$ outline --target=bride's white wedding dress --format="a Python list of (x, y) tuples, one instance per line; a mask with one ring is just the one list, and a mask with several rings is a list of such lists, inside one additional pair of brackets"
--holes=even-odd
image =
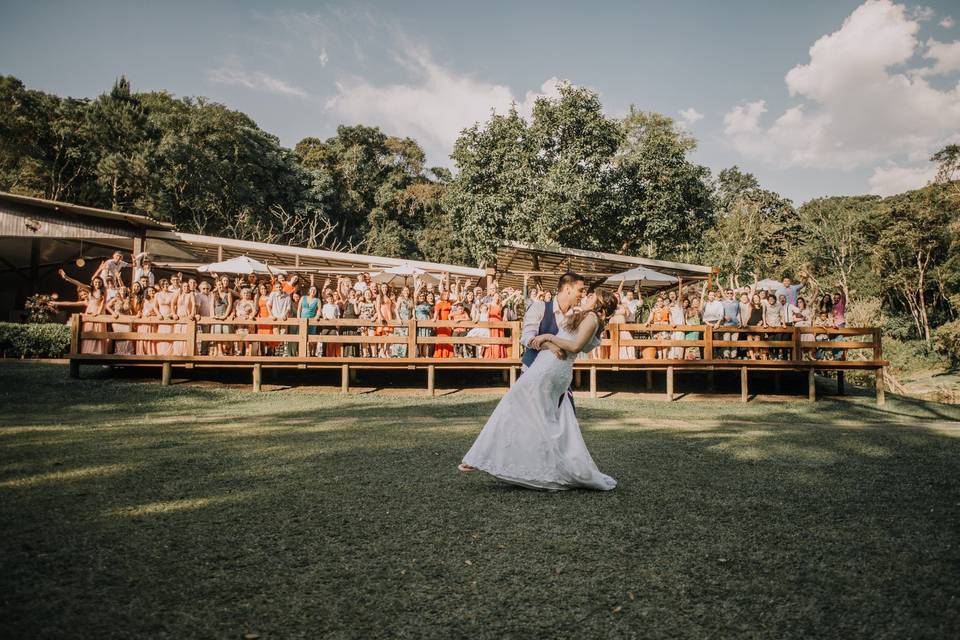
[[(506, 482), (536, 489), (560, 490), (575, 488), (610, 490), (616, 487), (616, 480), (600, 472), (585, 445), (571, 401), (566, 394), (572, 379), (572, 365), (578, 354), (569, 352), (564, 359), (558, 359), (548, 348), (540, 351), (532, 366), (520, 376), (516, 383), (503, 397), (463, 460), (467, 464), (484, 471)], [(573, 340), (575, 335), (561, 327), (557, 337)], [(584, 347), (585, 352), (595, 348), (599, 342), (593, 340)]]

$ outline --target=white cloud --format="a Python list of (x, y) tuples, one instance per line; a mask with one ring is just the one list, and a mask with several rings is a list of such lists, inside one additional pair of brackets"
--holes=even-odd
[(304, 98), (308, 96), (307, 92), (301, 88), (269, 75), (263, 72), (246, 70), (235, 63), (226, 66), (206, 71), (209, 81), (219, 84), (244, 87), (248, 89), (287, 96)]
[(934, 178), (937, 169), (931, 162), (926, 165), (914, 167), (909, 166), (891, 165), (876, 168), (869, 179), (870, 193), (875, 195), (888, 196), (925, 186)]
[(933, 19), (935, 15), (935, 11), (931, 7), (925, 6), (915, 6), (910, 9), (909, 14), (908, 14), (910, 18), (919, 22), (928, 21)]
[(318, 55), (318, 59), (322, 67), (326, 67), (329, 61), (329, 57), (326, 48), (322, 47)]
[(940, 26), (947, 29), (952, 28), (954, 24), (954, 19), (950, 16), (945, 16), (939, 23)]
[[(785, 167), (808, 167), (832, 169), (853, 169), (900, 157), (915, 159), (928, 157), (938, 141), (960, 128), (960, 84), (942, 90), (931, 86), (924, 77), (931, 68), (905, 69), (921, 46), (917, 37), (919, 22), (908, 17), (906, 7), (888, 0), (867, 0), (847, 17), (840, 29), (818, 39), (811, 47), (809, 62), (795, 66), (785, 76), (786, 89), (797, 102), (783, 111), (768, 125), (764, 123), (767, 108), (765, 100), (746, 102), (731, 109), (724, 118), (726, 138), (734, 150)], [(953, 68), (952, 44), (937, 48), (928, 47), (928, 57), (936, 58), (938, 66)], [(891, 183), (895, 174), (888, 168), (879, 174), (884, 184)]]
[(391, 134), (410, 136), (421, 142), (430, 156), (438, 160), (447, 157), (462, 129), (489, 118), (492, 109), (504, 113), (514, 104), (521, 115), (529, 118), (537, 98), (545, 96), (556, 97), (561, 81), (554, 77), (544, 82), (538, 91), (527, 91), (522, 99), (518, 99), (508, 86), (488, 82), (455, 71), (436, 62), (428, 50), (407, 44), (396, 56), (397, 61), (411, 73), (412, 81), (392, 84), (376, 84), (362, 77), (337, 81), (337, 93), (325, 103), (328, 110), (347, 121), (378, 124)]
[(689, 129), (694, 124), (704, 118), (704, 114), (700, 113), (693, 106), (678, 112), (680, 116), (680, 125), (685, 128)]
[(924, 58), (936, 61), (934, 67), (924, 71), (930, 74), (946, 74), (955, 71), (960, 70), (960, 40), (949, 43), (940, 42), (933, 39), (929, 39), (926, 44), (928, 49), (923, 55)]

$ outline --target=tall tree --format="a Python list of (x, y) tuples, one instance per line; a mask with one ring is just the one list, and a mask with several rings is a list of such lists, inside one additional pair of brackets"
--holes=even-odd
[(792, 203), (775, 192), (762, 189), (754, 176), (734, 166), (720, 172), (714, 190), (717, 212), (716, 224), (704, 235), (703, 259), (717, 266), (736, 283), (755, 275), (759, 277), (784, 275), (791, 271), (793, 250), (801, 234), (801, 227)]
[[(801, 206), (798, 211), (800, 223), (803, 230), (800, 243), (795, 246), (794, 261), (820, 282), (839, 287), (843, 292), (846, 299), (852, 299), (854, 282), (859, 282), (861, 289), (873, 280), (869, 278), (870, 264), (870, 249), (868, 241), (870, 228), (880, 198), (875, 196), (839, 197), (814, 199)], [(860, 290), (861, 294), (875, 294), (874, 287), (869, 290)]]
[(639, 111), (632, 107), (622, 122), (623, 140), (613, 160), (618, 173), (614, 187), (618, 202), (619, 223), (608, 228), (612, 233), (607, 247), (619, 253), (637, 252), (650, 257), (690, 259), (701, 251), (704, 234), (713, 224), (715, 216), (709, 183), (709, 170), (690, 161), (688, 155), (697, 147), (694, 139), (676, 127), (673, 119), (661, 114)]

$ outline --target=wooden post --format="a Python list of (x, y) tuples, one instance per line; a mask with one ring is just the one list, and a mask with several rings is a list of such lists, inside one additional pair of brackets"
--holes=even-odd
[(711, 370), (707, 372), (707, 389), (708, 393), (715, 393), (715, 371)]
[(435, 365), (431, 364), (427, 368), (427, 391), (430, 396), (435, 396)]
[(521, 324), (519, 321), (513, 321), (511, 328), (511, 336), (512, 340), (511, 349), (511, 357), (515, 359), (521, 359), (521, 346), (520, 342)]
[(341, 367), (341, 393), (345, 394), (349, 393), (350, 369), (349, 364), (343, 364)]
[(845, 391), (845, 372), (841, 371), (837, 371), (837, 391), (838, 395), (844, 395)]
[(578, 388), (582, 387), (582, 369), (575, 369), (574, 372), (574, 388)]
[(873, 342), (874, 360), (882, 360), (883, 357), (882, 340), (881, 338), (882, 334), (881, 330), (878, 328), (873, 330)]
[(799, 327), (793, 327), (792, 330), (793, 347), (792, 352), (792, 360), (797, 361), (803, 361), (801, 332)]
[(877, 406), (885, 406), (885, 394), (884, 377), (885, 369), (881, 367), (876, 370), (875, 379), (876, 400)]
[(749, 397), (748, 380), (748, 371), (747, 367), (741, 367), (740, 370), (741, 396), (741, 402), (748, 402)]
[(515, 385), (517, 376), (517, 367), (511, 366), (509, 370), (509, 384), (511, 388)]
[(164, 386), (169, 386), (171, 382), (172, 374), (172, 367), (170, 362), (163, 362), (162, 367), (161, 384)]
[(82, 327), (80, 314), (73, 314), (71, 317), (71, 333), (70, 354), (73, 355), (79, 354), (80, 350), (80, 336)]
[(610, 352), (608, 355), (609, 358), (616, 360), (620, 360), (620, 331), (612, 324), (609, 331), (610, 333)]
[(590, 375), (589, 379), (590, 391), (590, 398), (597, 398), (597, 369), (595, 365), (590, 367)]
[(310, 345), (309, 340), (309, 318), (300, 318), (298, 325), (298, 347), (299, 357), (307, 357), (311, 355), (309, 352)]
[(808, 371), (808, 397), (811, 402), (816, 401), (816, 375), (814, 367), (810, 367)]
[(781, 371), (774, 371), (774, 393), (778, 396), (781, 392)]
[(668, 366), (666, 372), (666, 395), (668, 403), (674, 400), (674, 366)]
[(69, 362), (69, 377), (73, 379), (79, 379), (80, 375), (80, 362), (72, 358)]
[(196, 319), (191, 319), (191, 320), (188, 326), (188, 335), (187, 339), (186, 352), (188, 356), (197, 356), (197, 338), (198, 328)]
[[(703, 356), (705, 360), (713, 360), (713, 327), (708, 324), (704, 333), (705, 343)], [(712, 371), (711, 373), (711, 381), (712, 379)]]
[(417, 346), (417, 323), (415, 319), (411, 319), (407, 321), (407, 358), (414, 358), (418, 357)]
[(252, 370), (252, 388), (253, 392), (261, 392), (262, 374), (262, 365), (259, 363), (254, 363)]
[(652, 372), (651, 370), (645, 370), (645, 387), (647, 391), (652, 390), (653, 383)]

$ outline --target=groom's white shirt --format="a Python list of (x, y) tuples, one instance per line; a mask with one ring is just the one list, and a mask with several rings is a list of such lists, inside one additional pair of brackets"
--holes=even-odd
[[(523, 320), (520, 342), (525, 348), (529, 348), (529, 341), (539, 334), (539, 327), (545, 312), (545, 302), (538, 300), (533, 300), (527, 307)], [(554, 301), (553, 308), (557, 325), (558, 327), (562, 325), (565, 314), (560, 309), (558, 304)], [(527, 366), (523, 365), (520, 370), (525, 370)]]

